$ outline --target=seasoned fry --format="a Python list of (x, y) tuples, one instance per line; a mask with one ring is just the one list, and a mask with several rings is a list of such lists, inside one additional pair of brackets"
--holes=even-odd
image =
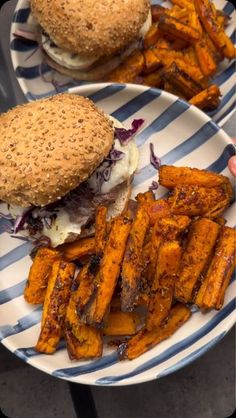
[(68, 261), (80, 260), (82, 258), (88, 255), (94, 254), (95, 252), (95, 241), (93, 237), (89, 238), (83, 238), (77, 241), (70, 243), (63, 244), (58, 247), (58, 251), (59, 250), (63, 253), (63, 257)]
[(162, 341), (166, 339), (172, 335), (182, 325), (188, 320), (191, 314), (191, 310), (182, 304), (178, 304), (171, 309), (168, 319), (165, 324), (161, 326), (150, 331), (146, 329), (142, 329), (135, 335), (128, 340), (128, 342), (121, 344), (118, 349), (118, 354), (121, 359), (127, 359), (131, 360), (136, 358), (150, 349)]
[(140, 204), (137, 210), (130, 232), (127, 242), (122, 266), (121, 281), (121, 307), (122, 311), (132, 311), (135, 305), (138, 296), (139, 284), (141, 273), (141, 269), (140, 260), (145, 237), (147, 230), (149, 226), (149, 217), (144, 206)]
[(29, 303), (36, 304), (42, 304), (45, 298), (48, 281), (51, 271), (53, 262), (60, 258), (60, 252), (50, 248), (42, 247), (37, 252), (30, 269), (28, 278), (24, 292), (24, 296), (25, 300)]
[(217, 224), (208, 219), (203, 218), (194, 222), (190, 230), (187, 245), (184, 251), (180, 266), (180, 271), (177, 279), (175, 283), (175, 298), (182, 302), (188, 303), (192, 301), (194, 289), (209, 261), (213, 251), (220, 229), (220, 225)]
[(210, 110), (217, 108), (220, 102), (220, 96), (221, 94), (219, 89), (218, 86), (213, 84), (213, 85), (202, 91), (198, 94), (192, 97), (189, 101), (189, 103), (198, 107), (201, 109), (212, 109)]
[(137, 83), (140, 84), (144, 84), (150, 87), (155, 87), (159, 88), (163, 84), (163, 80), (161, 71), (160, 69), (147, 75), (142, 76), (141, 83)]
[(103, 206), (99, 206), (97, 209), (96, 213), (95, 224), (95, 247), (96, 253), (98, 256), (103, 254), (104, 248), (105, 248), (107, 231), (106, 229), (107, 227), (106, 221), (107, 211), (107, 207)]
[(184, 95), (189, 99), (190, 99), (197, 94), (201, 92), (202, 88), (202, 85), (194, 80), (185, 70), (181, 69), (179, 65), (175, 62), (168, 67), (164, 70), (163, 71), (163, 78), (168, 81), (172, 84), (178, 89), (183, 92)]
[(161, 165), (159, 171), (159, 183), (164, 187), (171, 189), (180, 185), (193, 185), (207, 187), (215, 187), (219, 186), (223, 184), (229, 185), (232, 191), (232, 187), (227, 177), (222, 175), (205, 170), (201, 170), (196, 168), (184, 167), (177, 167), (173, 166)]
[(103, 334), (107, 336), (127, 336), (135, 334), (137, 330), (137, 328), (140, 322), (140, 318), (138, 314), (134, 312), (111, 311), (108, 316), (108, 319), (107, 323), (103, 329)]
[(199, 41), (195, 42), (194, 46), (197, 58), (198, 58), (199, 64), (200, 67), (204, 75), (208, 76), (212, 76), (216, 71), (217, 67), (216, 63), (209, 49), (205, 40), (206, 39), (202, 37)]
[(113, 225), (112, 225), (110, 234), (104, 253), (97, 279), (97, 291), (95, 296), (88, 308), (83, 317), (84, 321), (88, 324), (96, 325), (100, 326), (109, 307), (120, 272), (126, 244), (131, 227), (132, 221), (132, 217), (130, 212), (128, 212), (123, 215), (118, 216), (114, 221)]
[(194, 10), (194, 6), (193, 1), (189, 0), (171, 0), (171, 2), (175, 5), (179, 6), (179, 7), (187, 9)]
[(191, 185), (181, 186), (176, 187), (173, 191), (171, 198), (171, 212), (174, 214), (183, 215), (187, 213), (191, 216), (205, 216), (213, 218), (218, 216), (229, 206), (232, 195), (232, 190), (228, 189), (224, 183), (223, 185), (215, 187), (204, 187)]
[(222, 52), (223, 56), (229, 59), (235, 59), (235, 48), (232, 42), (229, 38), (224, 31), (223, 27), (218, 24), (217, 20), (214, 15), (214, 11), (212, 10), (211, 3), (207, 0), (194, 0), (195, 7), (197, 11), (201, 21), (205, 29), (212, 40), (218, 49)]
[(153, 329), (158, 327), (168, 315), (172, 304), (174, 293), (175, 276), (178, 272), (181, 255), (181, 248), (178, 241), (171, 241), (165, 242), (160, 247), (157, 259), (157, 267), (152, 286), (148, 309), (146, 324), (146, 328), (150, 331)]
[(223, 304), (225, 292), (231, 278), (235, 265), (236, 233), (234, 229), (226, 226), (224, 226), (216, 247), (214, 256), (201, 286), (197, 295), (195, 302), (201, 309), (208, 309), (212, 308), (216, 309), (220, 309)]
[(145, 66), (143, 72), (144, 70), (144, 74), (148, 74), (152, 73), (162, 66), (162, 64), (161, 62), (154, 53), (151, 49), (145, 49), (143, 55), (144, 53)]
[(158, 29), (159, 27), (162, 31), (172, 35), (185, 41), (192, 42), (194, 42), (200, 39), (201, 35), (198, 30), (197, 30), (189, 25), (185, 24), (179, 20), (173, 17), (166, 14), (161, 16), (160, 16), (159, 20)]
[(76, 309), (80, 316), (82, 315), (85, 309), (91, 298), (94, 293), (96, 286), (95, 278), (100, 265), (100, 260), (99, 256), (92, 256), (87, 264), (82, 267), (76, 279), (79, 284), (78, 288), (74, 293), (74, 299), (76, 299)]
[(69, 302), (67, 307), (64, 326), (63, 330), (66, 342), (67, 349), (70, 359), (85, 359), (99, 357), (102, 355), (102, 339), (100, 331), (94, 328), (84, 324), (80, 324), (80, 319), (77, 312), (77, 292), (75, 291), (71, 293)]
[(35, 348), (37, 351), (49, 354), (54, 353), (62, 335), (63, 325), (66, 312), (66, 308), (69, 301), (71, 286), (75, 270), (75, 266), (74, 264), (58, 260), (53, 263), (52, 270), (50, 275), (47, 289), (44, 304), (41, 330), (39, 338)]
[(125, 59), (122, 64), (119, 65), (115, 70), (110, 73), (109, 74), (106, 80), (107, 81), (111, 81), (121, 83), (129, 83), (131, 82), (143, 71), (145, 63), (144, 62), (144, 57), (141, 51), (137, 50), (135, 50), (132, 54)]
[(169, 201), (166, 199), (160, 199), (153, 202), (150, 202), (147, 206), (147, 211), (149, 216), (150, 222), (150, 226), (153, 226), (159, 217), (160, 218), (164, 218), (169, 216), (171, 212), (170, 207), (171, 206)]
[(144, 50), (150, 47), (151, 47), (157, 42), (161, 35), (159, 30), (156, 24), (152, 24), (150, 28), (146, 34), (143, 41)]
[(136, 201), (137, 199), (137, 202), (144, 204), (146, 203), (150, 204), (148, 203), (153, 202), (155, 201), (155, 197), (153, 191), (150, 190), (144, 193), (139, 193), (135, 198)]

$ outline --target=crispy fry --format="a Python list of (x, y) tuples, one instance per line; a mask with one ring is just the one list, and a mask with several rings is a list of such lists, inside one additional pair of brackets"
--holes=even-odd
[(153, 24), (152, 24), (150, 28), (146, 34), (143, 41), (144, 50), (151, 47), (157, 42), (160, 37), (161, 36), (160, 31), (155, 23)]
[(184, 95), (183, 91), (180, 90), (176, 88), (173, 84), (168, 81), (165, 81), (164, 84), (164, 90), (170, 93), (174, 94), (179, 97), (185, 100), (186, 100), (186, 96)]
[(232, 42), (229, 38), (224, 31), (223, 27), (218, 24), (217, 20), (214, 15), (214, 11), (212, 10), (211, 3), (207, 0), (194, 0), (195, 7), (197, 11), (203, 25), (208, 34), (216, 46), (222, 53), (226, 58), (231, 59), (235, 59), (235, 48)]
[(151, 331), (154, 328), (158, 327), (168, 315), (172, 304), (174, 293), (174, 289), (175, 277), (178, 272), (181, 255), (181, 248), (178, 241), (170, 241), (168, 242), (164, 242), (160, 247), (157, 259), (157, 268), (152, 285), (151, 294), (149, 301), (148, 311), (146, 323), (146, 328)]
[(86, 359), (90, 358), (99, 357), (102, 355), (102, 340), (100, 331), (94, 328), (84, 324), (80, 324), (80, 319), (77, 312), (77, 305), (78, 299), (77, 290), (71, 293), (69, 302), (67, 307), (64, 326), (63, 329), (67, 347), (67, 349), (70, 359)]
[(71, 286), (75, 270), (75, 266), (76, 265), (59, 260), (53, 263), (52, 270), (50, 275), (45, 298), (41, 325), (41, 330), (39, 338), (35, 348), (37, 351), (49, 354), (54, 353), (62, 335), (63, 325), (66, 312), (66, 308), (69, 301)]
[(171, 0), (171, 2), (175, 5), (179, 6), (179, 7), (187, 9), (194, 10), (194, 6), (193, 1), (189, 0)]
[(160, 70), (160, 69), (147, 75), (142, 76), (142, 83), (140, 84), (144, 84), (150, 87), (157, 87), (157, 88), (161, 87), (162, 83), (163, 83), (162, 74)]
[(95, 278), (100, 264), (100, 260), (99, 256), (92, 256), (87, 264), (82, 267), (78, 275), (77, 280), (79, 284), (78, 288), (74, 293), (74, 300), (76, 297), (76, 309), (79, 314), (82, 315), (94, 292), (96, 287)]
[(219, 186), (223, 184), (230, 185), (231, 190), (232, 188), (227, 177), (216, 173), (205, 170), (201, 170), (196, 168), (184, 167), (177, 167), (173, 166), (161, 165), (159, 171), (159, 183), (164, 187), (171, 189), (180, 185), (182, 186), (187, 185), (193, 185), (207, 187), (215, 187)]
[(135, 198), (135, 200), (138, 200), (136, 201), (143, 204), (147, 203), (150, 204), (148, 203), (153, 202), (155, 201), (155, 197), (153, 191), (150, 190), (144, 193), (138, 193), (138, 194)]
[(64, 258), (68, 261), (79, 260), (84, 257), (95, 253), (95, 241), (93, 237), (89, 238), (83, 238), (79, 240), (69, 243), (63, 244), (58, 247), (58, 251), (59, 249), (63, 255)]
[(107, 207), (103, 206), (99, 206), (97, 209), (96, 213), (95, 224), (95, 247), (96, 253), (98, 256), (103, 254), (104, 248), (105, 248), (107, 231), (106, 232), (107, 224), (106, 226)]
[(162, 31), (172, 35), (185, 41), (192, 42), (194, 42), (200, 39), (201, 35), (198, 30), (193, 27), (182, 22), (174, 17), (173, 17), (166, 14), (161, 16), (160, 16), (159, 20), (158, 29), (159, 27)]
[(60, 252), (50, 248), (42, 247), (37, 252), (30, 269), (28, 278), (24, 292), (24, 296), (25, 300), (29, 303), (36, 304), (42, 304), (45, 298), (48, 281), (51, 271), (53, 262), (60, 258)]
[(138, 314), (134, 312), (111, 311), (108, 316), (108, 320), (107, 323), (103, 329), (103, 334), (107, 336), (127, 336), (135, 334), (137, 330), (137, 326), (138, 326), (140, 322), (140, 318)]
[(204, 75), (208, 76), (212, 76), (216, 71), (217, 67), (216, 63), (208, 47), (204, 37), (202, 37), (199, 41), (195, 42), (194, 46), (197, 58), (198, 58), (199, 65)]
[(221, 94), (219, 89), (218, 86), (213, 84), (213, 85), (202, 91), (198, 94), (192, 97), (189, 101), (189, 103), (198, 107), (201, 109), (212, 109), (210, 110), (217, 108), (220, 102), (220, 96)]
[(132, 54), (125, 59), (122, 64), (119, 65), (115, 70), (110, 73), (109, 74), (106, 80), (107, 81), (111, 81), (121, 83), (127, 83), (131, 82), (143, 71), (145, 63), (144, 62), (144, 57), (141, 51), (139, 50), (135, 50)]
[(193, 79), (186, 71), (179, 67), (181, 66), (175, 62), (168, 67), (163, 70), (163, 78), (168, 81), (172, 84), (178, 89), (183, 92), (184, 95), (189, 99), (190, 99), (197, 94), (202, 90), (202, 85), (198, 82)]
[(118, 216), (114, 221), (113, 226), (112, 224), (110, 235), (106, 245), (97, 280), (98, 282), (97, 291), (95, 296), (88, 308), (83, 317), (85, 322), (88, 324), (96, 325), (100, 326), (109, 307), (120, 272), (122, 262), (125, 250), (126, 243), (131, 228), (132, 220), (131, 213), (128, 212), (123, 215)]
[(208, 309), (212, 308), (219, 309), (223, 306), (225, 292), (234, 270), (235, 266), (236, 233), (234, 229), (224, 225), (215, 250), (215, 253), (205, 277), (197, 295), (195, 302), (201, 309)]
[(232, 195), (229, 191), (228, 187), (224, 184), (213, 188), (190, 185), (176, 187), (173, 191), (171, 198), (172, 205), (171, 206), (171, 212), (174, 214), (183, 215), (187, 213), (190, 216), (204, 216), (212, 218), (219, 216), (229, 206)]
[(130, 232), (127, 242), (122, 266), (121, 281), (121, 307), (122, 311), (132, 311), (135, 305), (135, 303), (138, 297), (139, 283), (140, 282), (141, 270), (140, 260), (145, 237), (147, 230), (149, 226), (149, 217), (146, 211), (146, 207), (141, 204), (139, 204)]
[(188, 320), (191, 314), (190, 309), (185, 306), (181, 304), (178, 304), (171, 309), (168, 319), (165, 324), (161, 326), (150, 331), (143, 329), (141, 330), (135, 335), (128, 340), (128, 342), (121, 344), (118, 348), (118, 354), (121, 359), (127, 359), (131, 360), (136, 358), (156, 345), (169, 337), (182, 325)]
[(208, 219), (203, 218), (194, 222), (190, 230), (187, 245), (185, 248), (181, 262), (179, 275), (175, 283), (175, 298), (182, 302), (188, 303), (192, 301), (194, 289), (209, 261), (213, 251), (220, 229), (220, 225), (217, 224)]
[(149, 74), (155, 71), (162, 66), (162, 64), (161, 62), (154, 53), (151, 49), (147, 49), (143, 51), (145, 63), (144, 71), (143, 69), (144, 74)]
[(147, 210), (150, 220), (150, 226), (153, 226), (158, 218), (164, 218), (169, 216), (171, 212), (170, 208), (170, 204), (168, 200), (166, 199), (160, 199), (153, 202), (150, 202), (147, 206)]

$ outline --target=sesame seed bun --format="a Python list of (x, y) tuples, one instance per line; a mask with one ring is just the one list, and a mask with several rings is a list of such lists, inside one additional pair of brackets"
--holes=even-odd
[(100, 1), (88, 0), (59, 0), (55, 1), (41, 0), (31, 0), (31, 7), (32, 13), (45, 31), (58, 46), (73, 53), (88, 55), (94, 55), (98, 57), (111, 55), (116, 53), (125, 47), (129, 43), (138, 38), (140, 29), (147, 18), (150, 7), (150, 0), (104, 0)]
[(18, 106), (0, 116), (0, 164), (1, 168), (0, 181), (0, 199), (8, 203), (26, 207), (32, 205), (41, 206), (53, 202), (73, 189), (88, 178), (108, 154), (113, 144), (114, 136), (112, 124), (103, 112), (96, 107), (91, 100), (77, 95), (67, 94), (61, 94), (55, 96)]

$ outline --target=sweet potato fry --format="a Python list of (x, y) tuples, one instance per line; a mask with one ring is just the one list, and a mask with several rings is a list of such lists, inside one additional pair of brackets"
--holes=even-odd
[(201, 309), (208, 309), (212, 308), (219, 309), (223, 306), (225, 292), (234, 270), (235, 266), (236, 231), (232, 228), (225, 226), (224, 225), (216, 247), (214, 256), (211, 262), (205, 277), (197, 295), (195, 302)]
[(146, 328), (151, 331), (153, 329), (159, 326), (168, 315), (172, 304), (174, 293), (175, 276), (178, 272), (181, 255), (181, 248), (178, 241), (170, 241), (168, 242), (164, 242), (160, 247), (157, 259), (157, 266), (156, 271), (152, 285), (151, 293), (149, 301), (148, 311), (146, 323)]
[(95, 241), (93, 237), (89, 238), (83, 238), (79, 240), (69, 243), (63, 244), (58, 247), (58, 250), (62, 253), (64, 258), (68, 261), (80, 260), (82, 258), (88, 255), (94, 254), (95, 252)]
[(62, 335), (64, 319), (65, 317), (67, 305), (70, 297), (70, 291), (75, 270), (75, 266), (74, 264), (58, 260), (53, 263), (52, 270), (49, 279), (44, 304), (41, 326), (41, 330), (39, 338), (35, 348), (37, 351), (49, 354), (54, 353)]
[(171, 0), (171, 2), (175, 5), (179, 6), (179, 7), (187, 9), (194, 10), (194, 6), (193, 1), (189, 0)]
[(232, 187), (227, 177), (216, 173), (205, 170), (201, 170), (196, 168), (184, 167), (177, 167), (173, 166), (161, 165), (159, 172), (159, 183), (164, 187), (171, 189), (180, 185), (193, 185), (207, 187), (215, 187), (219, 186), (223, 184), (229, 185), (232, 190)]
[(128, 340), (128, 342), (121, 344), (118, 348), (118, 354), (121, 359), (127, 359), (131, 360), (136, 358), (150, 349), (162, 341), (170, 337), (182, 325), (188, 320), (191, 314), (190, 309), (182, 304), (178, 304), (171, 309), (168, 319), (165, 324), (161, 326), (150, 331), (146, 329), (142, 329), (135, 335)]
[(134, 312), (111, 311), (108, 316), (108, 320), (107, 323), (103, 329), (103, 334), (107, 336), (127, 336), (135, 334), (137, 330), (137, 326), (138, 326), (140, 322), (140, 318), (138, 314)]
[(164, 218), (169, 216), (171, 212), (170, 208), (170, 204), (168, 200), (166, 199), (160, 199), (149, 203), (146, 208), (150, 219), (150, 226), (154, 226), (154, 225), (158, 218)]
[(80, 316), (82, 315), (85, 309), (91, 298), (94, 293), (96, 286), (95, 278), (99, 268), (100, 260), (99, 256), (92, 256), (88, 262), (88, 263), (83, 266), (80, 271), (76, 280), (79, 284), (78, 288), (74, 293), (74, 299), (76, 299), (76, 309)]
[(183, 215), (187, 214), (190, 216), (204, 216), (212, 218), (219, 216), (229, 206), (232, 195), (232, 193), (229, 193), (228, 187), (224, 184), (216, 187), (208, 188), (210, 187), (192, 186), (194, 185), (179, 186), (174, 189), (171, 198), (172, 205), (171, 206), (171, 212), (174, 214)]
[(217, 224), (206, 218), (202, 218), (194, 222), (190, 230), (187, 245), (185, 248), (181, 261), (179, 274), (175, 284), (175, 298), (182, 302), (188, 303), (192, 301), (194, 289), (209, 261), (213, 251), (220, 229), (220, 225)]
[(202, 85), (198, 82), (193, 79), (185, 70), (181, 69), (179, 65), (175, 62), (168, 67), (164, 69), (162, 73), (163, 75), (164, 80), (168, 81), (172, 84), (178, 89), (183, 92), (183, 94), (188, 98), (186, 99), (190, 99), (197, 94), (202, 90)]
[(149, 217), (146, 211), (146, 207), (140, 204), (136, 212), (135, 218), (132, 224), (127, 242), (122, 265), (121, 280), (121, 308), (123, 312), (132, 311), (135, 305), (138, 296), (139, 284), (141, 273), (141, 269), (140, 260), (145, 237), (147, 230), (149, 226)]
[(232, 42), (229, 38), (224, 31), (223, 27), (218, 24), (217, 20), (214, 15), (214, 11), (212, 10), (211, 3), (207, 0), (194, 0), (194, 4), (197, 12), (204, 27), (210, 37), (218, 49), (222, 52), (223, 56), (229, 59), (235, 59), (235, 48)]
[(218, 86), (213, 84), (206, 89), (194, 96), (189, 100), (189, 103), (198, 107), (201, 109), (205, 109), (212, 110), (218, 107), (218, 106), (220, 102), (220, 96), (221, 94), (219, 89)]
[(66, 312), (65, 320), (63, 330), (66, 342), (68, 352), (70, 359), (85, 359), (99, 357), (102, 355), (102, 340), (100, 331), (94, 328), (84, 324), (81, 324), (79, 316), (77, 312), (77, 290), (71, 293), (69, 302), (67, 307)]
[(199, 41), (195, 42), (194, 46), (197, 58), (198, 58), (199, 65), (202, 71), (205, 76), (211, 76), (216, 72), (217, 66), (217, 65), (210, 51), (204, 38), (203, 36)]
[(153, 24), (152, 24), (150, 28), (146, 34), (144, 38), (143, 43), (144, 50), (151, 47), (157, 42), (160, 37), (161, 36), (160, 31), (155, 23)]
[[(143, 204), (147, 203), (148, 204), (155, 201), (155, 197), (153, 191), (150, 190), (144, 193), (137, 193), (139, 194), (135, 197), (135, 201), (136, 199), (138, 203), (142, 203)], [(145, 206), (147, 206), (146, 204)]]
[(101, 325), (109, 307), (120, 272), (126, 244), (131, 227), (132, 221), (131, 213), (128, 212), (123, 215), (118, 216), (114, 221), (113, 226), (112, 224), (110, 235), (106, 245), (97, 280), (97, 290), (94, 298), (83, 316), (83, 320), (88, 324), (99, 326)]
[(24, 296), (25, 300), (29, 303), (36, 304), (42, 304), (45, 298), (48, 281), (52, 268), (52, 264), (61, 257), (60, 252), (50, 248), (42, 247), (37, 252), (30, 269), (28, 278), (24, 292)]
[(194, 42), (200, 39), (201, 35), (198, 30), (191, 26), (186, 24), (175, 18), (166, 14), (161, 16), (160, 15), (158, 27), (159, 28), (165, 33), (166, 32), (176, 37), (185, 40), (183, 41)]
[(102, 255), (105, 247), (106, 241), (107, 230), (105, 229), (107, 228), (106, 221), (107, 211), (107, 207), (103, 206), (99, 206), (97, 209), (96, 213), (95, 224), (95, 249), (96, 253), (98, 256)]
[(144, 62), (144, 57), (141, 51), (139, 50), (135, 50), (132, 54), (125, 59), (122, 64), (119, 65), (115, 70), (108, 74), (106, 81), (111, 81), (121, 83), (129, 83), (131, 82), (143, 71), (145, 63)]
[(155, 71), (162, 66), (162, 64), (161, 62), (154, 53), (151, 49), (147, 49), (143, 51), (145, 63), (144, 71), (143, 69), (144, 74), (149, 74)]
[(163, 80), (161, 71), (160, 69), (147, 75), (143, 75), (142, 78), (142, 84), (149, 86), (149, 87), (153, 87), (160, 88), (163, 83)]
[(173, 84), (168, 81), (165, 80), (164, 85), (164, 90), (177, 96), (185, 100), (186, 100), (186, 96), (184, 95), (183, 91), (180, 90), (176, 88)]

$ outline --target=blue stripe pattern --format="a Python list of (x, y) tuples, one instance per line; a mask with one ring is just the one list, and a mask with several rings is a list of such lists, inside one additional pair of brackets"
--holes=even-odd
[(220, 155), (216, 161), (207, 167), (208, 170), (220, 173), (220, 172), (224, 170), (227, 165), (228, 161), (230, 157), (235, 155), (235, 148), (233, 144), (228, 144), (224, 149), (224, 150), (221, 155)]
[(11, 221), (4, 218), (0, 218), (0, 234), (4, 233), (6, 231), (10, 230), (12, 226), (12, 225)]
[(118, 92), (122, 91), (126, 86), (127, 85), (121, 84), (113, 84), (103, 88), (88, 96), (93, 102), (97, 102), (107, 98), (113, 95)]
[(14, 249), (5, 254), (4, 256), (0, 257), (0, 271), (4, 269), (29, 254), (29, 253), (32, 248), (32, 244), (31, 242), (27, 242), (21, 245), (20, 245)]
[(23, 317), (18, 320), (16, 325), (8, 325), (0, 326), (0, 341), (13, 335), (17, 334), (26, 330), (30, 328), (40, 322), (42, 314), (42, 306), (38, 307), (29, 314), (24, 317)]
[(234, 311), (235, 307), (235, 300), (233, 300), (225, 306), (225, 308), (218, 312), (207, 324), (202, 327), (197, 331), (188, 337), (172, 346), (154, 358), (151, 359), (134, 369), (130, 372), (122, 375), (116, 376), (107, 376), (97, 380), (95, 384), (104, 384), (108, 385), (126, 379), (136, 376), (141, 373), (159, 365), (160, 364), (168, 360), (182, 351), (186, 349), (192, 345), (201, 338), (208, 334), (217, 325)]
[(14, 23), (26, 23), (30, 13), (30, 8), (26, 8), (22, 9), (18, 9), (14, 14), (12, 19)]
[(12, 40), (10, 44), (11, 49), (15, 51), (24, 52), (30, 51), (38, 47), (38, 43), (35, 41), (29, 41), (29, 39), (26, 43), (25, 40), (17, 38), (16, 38)]
[(1, 305), (10, 301), (22, 295), (23, 294), (26, 283), (26, 279), (22, 281), (13, 286), (12, 286), (0, 291), (0, 305)]
[(50, 68), (47, 64), (43, 64), (43, 62), (41, 65), (37, 65), (30, 67), (24, 67), (20, 66), (16, 67), (15, 71), (16, 73), (16, 77), (20, 78), (24, 78), (29, 80), (32, 79), (36, 78), (48, 72), (52, 71), (51, 66)]
[[(20, 348), (14, 351), (15, 356), (16, 355), (23, 360), (27, 362), (30, 358), (42, 355), (37, 351), (36, 351), (34, 347), (28, 347), (26, 348)], [(65, 349), (66, 347), (65, 341), (63, 339), (59, 344), (56, 351), (58, 351), (57, 352)]]

